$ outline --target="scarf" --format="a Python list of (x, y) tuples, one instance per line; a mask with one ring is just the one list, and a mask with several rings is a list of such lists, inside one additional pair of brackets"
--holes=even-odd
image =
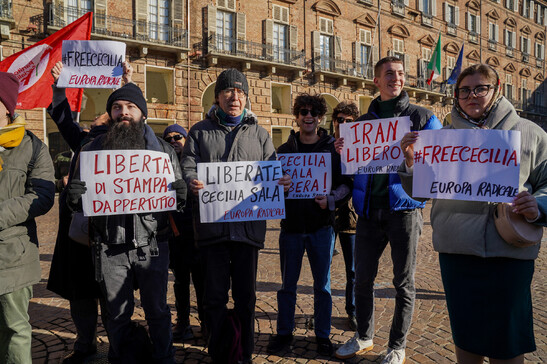
[(237, 116), (231, 116), (227, 114), (219, 107), (217, 107), (216, 114), (221, 124), (226, 126), (233, 127), (239, 125), (246, 115), (246, 109), (244, 109), (241, 115)]
[[(11, 148), (16, 147), (20, 144), (24, 136), (25, 132), (25, 128), (26, 122), (22, 117), (16, 117), (16, 119), (10, 124), (4, 127), (0, 127), (0, 152), (7, 148)], [(0, 156), (0, 172), (2, 169), (3, 161)]]

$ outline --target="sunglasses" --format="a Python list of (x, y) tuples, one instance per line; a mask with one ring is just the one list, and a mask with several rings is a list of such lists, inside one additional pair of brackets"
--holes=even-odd
[(310, 113), (312, 117), (315, 117), (319, 115), (319, 114), (316, 110), (310, 109), (306, 109), (304, 108), (299, 110), (299, 114), (302, 116), (307, 116), (309, 112), (309, 115)]
[(348, 118), (338, 117), (334, 119), (336, 120), (335, 121), (339, 122), (338, 123), (352, 122), (355, 121), (351, 118)]
[(172, 136), (170, 136), (166, 137), (165, 140), (166, 141), (169, 143), (174, 139), (176, 141), (178, 141), (184, 138), (184, 136), (180, 134)]

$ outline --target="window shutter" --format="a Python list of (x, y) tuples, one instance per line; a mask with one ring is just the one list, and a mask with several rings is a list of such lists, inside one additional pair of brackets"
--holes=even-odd
[(271, 19), (266, 19), (263, 21), (264, 39), (264, 43), (267, 45), (272, 45), (273, 43), (273, 20)]
[(545, 60), (545, 46), (543, 43), (541, 46), (539, 58), (543, 60), (544, 58)]
[(320, 32), (318, 31), (312, 31), (312, 36), (313, 42), (312, 47), (313, 45), (314, 58), (319, 56), (320, 54)]
[(424, 5), (423, 2), (425, 0), (417, 0), (418, 10), (418, 11), (423, 12)]
[(274, 3), (273, 8), (273, 19), (277, 21), (282, 21), (281, 8), (279, 5), (275, 5)]
[(94, 5), (94, 17), (93, 15), (95, 28), (105, 29), (106, 25), (106, 17), (107, 13), (106, 0), (95, 0)]
[(531, 40), (529, 37), (527, 40), (527, 53), (530, 54), (531, 54)]
[(480, 16), (476, 16), (476, 24), (477, 28), (476, 30), (477, 34), (481, 34), (481, 21)]
[(215, 6), (209, 5), (207, 7), (207, 32), (209, 37), (216, 34), (217, 32), (216, 17), (217, 9)]
[(513, 10), (516, 12), (518, 12), (518, 6), (519, 8), (518, 1), (519, 0), (514, 0), (514, 5)]
[(431, 0), (432, 2), (431, 4), (432, 16), (436, 16), (436, 0)]
[(443, 5), (443, 20), (445, 21), (449, 21), (447, 20), (448, 18), (448, 3), (444, 2)]
[(359, 42), (353, 42), (353, 62), (357, 64), (362, 63), (362, 61), (363, 60), (359, 59), (361, 43)]
[(404, 0), (404, 4), (405, 6), (409, 6), (409, 0)]
[(291, 50), (297, 50), (298, 48), (298, 30), (297, 26), (292, 25), (290, 26), (289, 27), (289, 46)]
[(410, 68), (410, 56), (406, 54), (404, 54), (404, 65), (405, 73), (408, 73)]
[(466, 12), (466, 30), (470, 30), (471, 19), (470, 18), (470, 13), (468, 12)]
[(65, 19), (64, 12), (65, 14), (64, 1), (65, 0), (58, 0), (54, 3), (57, 7), (57, 13), (58, 17), (64, 21)]
[(236, 10), (235, 7), (235, 0), (225, 0), (226, 2), (226, 7), (231, 10)]
[(334, 39), (334, 58), (337, 59), (341, 59), (342, 57), (342, 50), (341, 39), (339, 36), (335, 36)]
[(265, 50), (265, 55), (270, 58), (273, 57), (273, 20), (271, 19), (266, 19), (264, 20), (263, 21), (263, 26), (264, 44), (266, 45)]
[(495, 24), (495, 31), (494, 36), (495, 34), (495, 40), (497, 44), (499, 41), (499, 25)]
[(173, 10), (172, 11), (172, 22), (173, 28), (177, 29), (176, 34), (180, 34), (180, 32), (184, 27), (184, 7), (183, 0), (173, 0), (172, 5)]
[(516, 32), (512, 32), (512, 44), (513, 48), (516, 48)]
[(289, 8), (285, 7), (282, 7), (281, 16), (281, 21), (285, 23), (289, 23)]
[(543, 10), (544, 12), (543, 25), (546, 26), (547, 26), (547, 8), (546, 6)]
[(507, 46), (508, 44), (508, 34), (506, 29), (504, 29), (504, 45)]
[(227, 6), (227, 0), (217, 0), (217, 5), (218, 7), (222, 7), (226, 8)]
[(459, 7), (456, 6), (455, 9), (455, 24), (458, 25), (459, 25)]
[(137, 25), (136, 28), (136, 32), (138, 35), (145, 36), (148, 34), (147, 27), (148, 1), (146, 0), (136, 0), (135, 4), (136, 8), (136, 21)]
[(394, 51), (392, 50), (388, 50), (388, 56), (391, 57), (394, 55)]
[(243, 42), (246, 38), (246, 15), (243, 13), (236, 13), (236, 25), (237, 41), (238, 39), (237, 46), (237, 50), (240, 51), (244, 52), (246, 47), (245, 48), (245, 43)]
[(534, 18), (534, 5), (535, 7), (534, 1), (530, 1), (529, 6), (529, 18), (532, 19)]
[(542, 9), (540, 4), (538, 4), (540, 3), (536, 4), (537, 9), (536, 12), (536, 20), (535, 20), (539, 25), (540, 21), (540, 16)]
[(534, 55), (536, 58), (540, 58), (538, 56), (539, 51), (539, 47), (537, 42), (536, 41), (536, 46), (534, 48)]
[(372, 47), (372, 67), (374, 67), (379, 60), (379, 50), (377, 46), (373, 46), (375, 47)]

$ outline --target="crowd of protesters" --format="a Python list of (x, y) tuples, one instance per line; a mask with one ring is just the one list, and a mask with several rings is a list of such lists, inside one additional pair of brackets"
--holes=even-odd
[[(346, 359), (368, 352), (374, 348), (374, 284), (381, 256), (389, 242), (393, 269), (393, 282), (396, 292), (394, 312), (383, 364), (403, 364), (414, 307), (417, 245), (422, 231), (425, 200), (412, 197), (414, 146), (422, 130), (442, 129), (442, 123), (426, 108), (411, 104), (406, 92), (404, 63), (396, 57), (385, 57), (374, 66), (374, 83), (380, 94), (361, 117), (355, 103), (343, 101), (333, 109), (330, 133), (319, 126), (329, 108), (321, 95), (301, 94), (294, 98), (293, 113), (297, 129), (276, 152), (270, 136), (249, 107), (249, 85), (245, 75), (233, 68), (219, 74), (214, 90), (215, 102), (204, 119), (187, 130), (178, 124), (169, 125), (159, 138), (147, 123), (147, 103), (140, 88), (132, 82), (132, 65), (124, 63), (124, 85), (110, 94), (103, 114), (97, 117), (88, 131), (75, 122), (64, 90), (53, 84), (53, 101), (47, 110), (72, 152), (56, 156), (55, 170), (46, 146), (25, 128), (26, 122), (14, 112), (19, 83), (15, 76), (0, 72), (0, 244), (0, 363), (31, 363), (31, 329), (27, 312), (33, 285), (41, 279), (35, 217), (46, 213), (53, 205), (56, 187), (59, 194), (59, 227), (47, 288), (68, 300), (77, 335), (72, 352), (62, 360), (64, 364), (82, 363), (96, 353), (98, 306), (109, 340), (108, 360), (112, 363), (175, 363), (173, 341), (187, 340), (199, 335), (206, 339), (208, 353), (214, 363), (252, 363), (255, 343), (255, 307), (259, 250), (264, 247), (266, 224), (265, 220), (207, 223), (200, 222), (199, 191), (205, 187), (197, 172), (198, 163), (277, 160), (277, 153), (330, 153), (332, 184), (330, 193), (307, 199), (287, 199), (279, 237), (279, 255), (282, 284), (277, 294), (277, 326), (266, 351), (282, 355), (293, 344), (298, 281), (305, 252), (313, 275), (313, 323), (318, 355)], [(458, 363), (482, 363), (485, 356), (493, 363), (524, 363), (524, 354), (535, 350), (530, 287), (539, 245), (518, 248), (507, 244), (495, 229), (493, 218), (495, 203), (433, 199), (431, 215), (434, 247), (438, 254)], [(175, 179), (170, 185), (176, 196), (176, 211), (88, 217), (88, 243), (80, 244), (68, 236), (71, 223), (82, 210), (82, 196), (88, 188), (79, 173), (88, 167), (79, 158), (80, 151), (125, 150), (129, 149), (167, 153)], [(518, 116), (512, 104), (500, 94), (500, 78), (492, 67), (480, 64), (464, 69), (457, 80), (451, 124), (444, 128), (518, 130), (522, 139), (518, 194), (511, 205), (514, 212), (523, 216), (528, 223), (547, 227), (547, 134), (533, 123)], [(340, 154), (345, 144), (340, 135), (340, 124), (408, 115), (412, 130), (400, 141), (405, 160), (396, 173), (342, 175)], [(356, 335), (336, 348), (331, 341), (332, 306), (330, 269), (337, 236), (342, 249), (346, 273), (345, 306), (349, 326)], [(167, 299), (168, 268), (174, 273), (176, 320), (173, 326)], [(195, 290), (200, 330), (195, 333), (190, 324), (190, 282)], [(136, 288), (146, 317), (147, 328), (132, 321)], [(292, 183), (290, 175), (284, 175), (277, 181), (286, 194)], [(59, 61), (50, 72), (56, 82), (63, 66)], [(230, 289), (234, 305), (233, 311), (227, 308)]]

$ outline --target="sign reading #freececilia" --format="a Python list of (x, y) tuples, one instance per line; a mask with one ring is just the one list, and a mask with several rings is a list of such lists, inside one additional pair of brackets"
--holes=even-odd
[(86, 182), (87, 191), (82, 196), (83, 211), (85, 216), (92, 216), (141, 213), (176, 210), (176, 192), (171, 189), (171, 183), (175, 180), (174, 173), (169, 155), (163, 152), (144, 150), (109, 150), (107, 151), (87, 151), (80, 153), (80, 175), (82, 180)]
[(444, 129), (420, 131), (414, 150), (413, 196), (429, 198), (498, 202), (511, 202), (518, 193), (519, 183), (520, 157), (520, 131), (467, 129), (463, 130)]
[(284, 192), (283, 187), (277, 183), (283, 175), (280, 161), (240, 161), (238, 162), (201, 163), (197, 164), (198, 179), (204, 183), (204, 188), (199, 191), (199, 199), (200, 219), (201, 223), (218, 222), (243, 221), (275, 219), (285, 218)]
[(371, 120), (349, 123), (344, 123), (340, 125), (340, 133), (342, 138), (344, 138), (344, 146), (341, 153), (342, 171), (343, 175), (390, 173), (396, 173), (397, 170), (404, 157), (400, 147), (400, 142), (405, 133), (410, 131), (411, 122), (408, 116), (401, 117)]
[(291, 185), (289, 189), (287, 199), (307, 199), (322, 195), (328, 195), (331, 190), (332, 181), (331, 170), (331, 157), (330, 153), (288, 153), (286, 154), (278, 154), (278, 159), (282, 164), (284, 173), (291, 176)]
[(116, 88), (120, 87), (123, 74), (123, 64), (125, 57), (126, 46), (124, 42), (108, 41), (86, 41), (64, 40), (62, 44), (62, 58), (63, 68), (56, 85), (61, 88)]

